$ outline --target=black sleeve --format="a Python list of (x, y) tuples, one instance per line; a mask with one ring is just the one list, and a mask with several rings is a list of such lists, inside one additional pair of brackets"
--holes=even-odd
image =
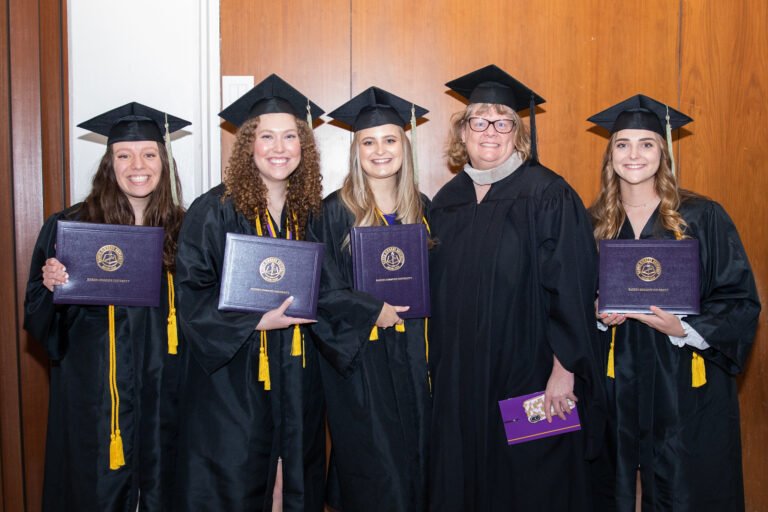
[(262, 314), (218, 311), (218, 303), (227, 229), (227, 222), (224, 217), (226, 206), (221, 204), (219, 196), (208, 193), (196, 201), (187, 212), (179, 235), (176, 273), (178, 294), (177, 307), (185, 340), (189, 343), (193, 354), (204, 369), (210, 373), (228, 363), (241, 347), (251, 339), (257, 339), (255, 328), (261, 318)]
[(325, 203), (322, 214), (313, 218), (309, 223), (307, 230), (307, 239), (324, 243), (325, 250), (318, 307), (318, 322), (311, 326), (319, 350), (330, 364), (344, 377), (354, 371), (361, 352), (366, 345), (371, 331), (384, 303), (365, 293), (354, 291), (351, 277), (350, 259), (342, 252), (350, 250), (347, 243), (342, 247), (350, 225), (346, 210), (339, 205), (329, 205)]

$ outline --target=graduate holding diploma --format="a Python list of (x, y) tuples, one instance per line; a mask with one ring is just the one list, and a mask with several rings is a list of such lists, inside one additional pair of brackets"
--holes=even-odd
[(652, 305), (650, 314), (598, 314), (603, 325), (602, 348), (607, 360), (606, 377), (609, 405), (609, 420), (606, 446), (595, 468), (596, 510), (635, 511), (637, 479), (642, 483), (642, 510), (742, 511), (744, 507), (739, 418), (736, 375), (742, 371), (755, 334), (760, 305), (752, 272), (735, 226), (720, 204), (679, 188), (672, 156), (671, 131), (688, 123), (693, 119), (647, 96), (636, 95), (588, 119), (609, 131), (610, 138), (603, 158), (600, 193), (591, 210), (596, 240), (633, 239), (699, 240), (701, 314), (679, 317)]
[(309, 213), (319, 211), (322, 197), (319, 158), (312, 130), (312, 119), (322, 114), (322, 110), (280, 77), (272, 74), (219, 114), (239, 129), (222, 183), (199, 197), (190, 208), (180, 234), (177, 262), (182, 329), (189, 342), (192, 356), (185, 358), (181, 389), (182, 395), (176, 509), (184, 511), (323, 511), (325, 446), (324, 409), (316, 352), (304, 329), (309, 320), (286, 315), (292, 298), (287, 298), (279, 307), (262, 314), (218, 310), (227, 232), (302, 241)]
[[(91, 192), (84, 201), (51, 216), (43, 226), (34, 249), (25, 303), (25, 328), (44, 345), (51, 361), (50, 396), (43, 504), (44, 511), (136, 511), (169, 511), (175, 447), (177, 353), (185, 350), (177, 335), (173, 277), (177, 237), (183, 217), (181, 190), (170, 152), (170, 134), (191, 123), (137, 103), (128, 103), (78, 125), (107, 138), (107, 148), (94, 177)], [(53, 288), (69, 282), (67, 270), (56, 257), (56, 231), (59, 220), (143, 226), (164, 227), (160, 307), (66, 305), (53, 303)]]
[(405, 320), (399, 316), (409, 309), (401, 304), (389, 304), (366, 293), (354, 290), (350, 230), (354, 226), (378, 226), (425, 223), (426, 198), (418, 192), (415, 177), (415, 163), (404, 127), (410, 123), (412, 128), (426, 110), (379, 88), (371, 87), (328, 115), (352, 127), (354, 134), (350, 150), (350, 167), (342, 188), (324, 199), (322, 216), (314, 219), (310, 226), (312, 238), (324, 242), (326, 247), (318, 310), (319, 322), (313, 326), (320, 350), (323, 384), (328, 405), (328, 420), (333, 448), (329, 473), (329, 505), (341, 511), (426, 511), (426, 458), (430, 403), (424, 317)]

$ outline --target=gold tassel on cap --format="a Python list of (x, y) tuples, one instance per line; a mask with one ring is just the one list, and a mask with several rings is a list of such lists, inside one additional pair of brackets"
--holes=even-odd
[(673, 176), (676, 176), (676, 168), (673, 150), (672, 133), (672, 129), (670, 121), (669, 108), (667, 104), (666, 109), (666, 117), (665, 115), (666, 123), (665, 130), (666, 136), (666, 140), (668, 147), (668, 151), (670, 156), (671, 164), (671, 172)]
[(702, 386), (706, 384), (706, 372), (704, 359), (697, 353), (693, 351), (692, 358), (692, 387), (697, 388)]
[(168, 116), (165, 112), (165, 136), (164, 134), (165, 145), (169, 163), (169, 174), (172, 199), (174, 206), (179, 206), (178, 194), (176, 184), (176, 170), (171, 147), (171, 138), (169, 128)]
[(167, 272), (168, 290), (168, 300), (169, 306), (167, 334), (168, 344), (168, 353), (174, 355), (178, 354), (178, 335), (176, 314), (175, 301), (174, 281), (171, 272)]
[(615, 379), (615, 375), (614, 350), (615, 344), (616, 326), (611, 327), (611, 342), (608, 356), (607, 369), (607, 376)]
[(109, 450), (110, 456), (110, 470), (116, 470), (125, 465), (123, 445), (119, 424), (119, 397), (116, 378), (116, 349), (115, 316), (114, 305), (109, 305), (108, 310), (109, 332), (109, 383), (111, 399), (111, 405), (110, 446)]
[(267, 335), (266, 331), (260, 331), (260, 343), (259, 360), (258, 381), (264, 383), (264, 388), (267, 392), (271, 390), (271, 385), (269, 363), (267, 349)]
[(419, 177), (418, 160), (416, 144), (416, 125), (417, 125), (415, 109), (415, 104), (411, 104), (411, 116), (410, 120), (411, 128), (411, 144), (413, 165), (414, 181), (415, 185), (419, 183)]

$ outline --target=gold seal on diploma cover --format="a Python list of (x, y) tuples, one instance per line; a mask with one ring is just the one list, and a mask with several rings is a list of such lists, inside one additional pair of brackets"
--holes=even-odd
[(117, 245), (105, 245), (98, 250), (96, 254), (96, 260), (98, 267), (102, 270), (109, 272), (117, 271), (124, 263), (124, 256), (122, 251)]
[(637, 277), (643, 281), (650, 282), (657, 280), (661, 276), (662, 272), (661, 262), (651, 257), (645, 257), (638, 261), (635, 269)]
[(270, 283), (274, 283), (279, 281), (285, 276), (285, 264), (278, 257), (269, 257), (262, 261), (259, 267), (259, 273), (264, 280)]
[(381, 263), (384, 268), (389, 271), (396, 271), (403, 267), (405, 260), (405, 255), (401, 249), (395, 246), (385, 248), (381, 255)]

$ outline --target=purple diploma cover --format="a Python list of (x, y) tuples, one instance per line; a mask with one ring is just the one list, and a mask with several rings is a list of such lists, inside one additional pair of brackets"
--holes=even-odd
[(294, 301), (286, 311), (286, 315), (315, 320), (319, 288), (320, 276), (325, 246), (319, 243), (227, 233), (219, 303), (219, 310), (264, 313), (279, 306), (290, 296), (294, 296)]
[(628, 312), (649, 313), (652, 305), (674, 314), (698, 314), (700, 310), (699, 283), (699, 248), (698, 241), (693, 239), (675, 240), (647, 240), (600, 240), (599, 287), (598, 309), (600, 313), (624, 313)]
[(508, 445), (517, 444), (576, 431), (581, 429), (580, 421), (575, 404), (569, 403), (572, 408), (571, 413), (566, 415), (566, 420), (562, 420), (556, 415), (552, 417), (552, 423), (547, 422), (544, 412), (544, 391), (515, 397), (499, 401), (500, 410), (506, 433)]
[(152, 227), (91, 223), (71, 221), (58, 221), (57, 226), (56, 257), (66, 268), (69, 277), (68, 284), (54, 286), (54, 303), (63, 304), (141, 306), (158, 306), (160, 301), (163, 255), (164, 230), (160, 227)]
[(354, 282), (355, 289), (365, 292), (392, 305), (410, 306), (409, 310), (398, 315), (403, 318), (420, 318), (430, 316), (429, 282), (426, 227), (422, 224), (405, 224), (401, 225), (362, 227), (352, 227), (350, 235)]

